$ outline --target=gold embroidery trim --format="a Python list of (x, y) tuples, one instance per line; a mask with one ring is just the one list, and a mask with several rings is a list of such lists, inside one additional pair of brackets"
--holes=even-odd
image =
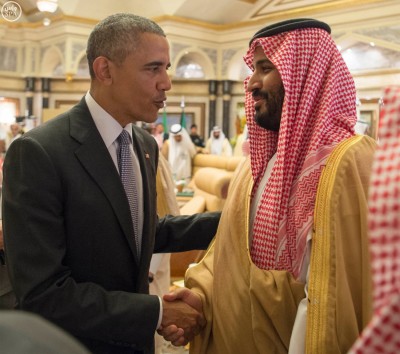
[(331, 250), (334, 245), (334, 240), (325, 238), (330, 235), (331, 221), (331, 195), (335, 183), (337, 171), (342, 158), (348, 149), (359, 141), (364, 137), (358, 135), (345, 140), (336, 147), (329, 157), (321, 175), (318, 187), (314, 212), (314, 226), (313, 230), (308, 289), (308, 299), (306, 341), (306, 353), (323, 353), (326, 349), (326, 337), (328, 329), (328, 297), (331, 267)]

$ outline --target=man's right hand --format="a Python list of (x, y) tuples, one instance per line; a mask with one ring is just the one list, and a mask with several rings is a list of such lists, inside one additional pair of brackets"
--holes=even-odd
[(167, 340), (172, 342), (172, 344), (178, 346), (185, 345), (194, 338), (195, 335), (199, 334), (206, 324), (202, 309), (202, 305), (200, 297), (188, 289), (184, 288), (181, 288), (172, 293), (164, 295), (163, 300), (163, 317), (160, 329), (157, 332), (162, 335)]

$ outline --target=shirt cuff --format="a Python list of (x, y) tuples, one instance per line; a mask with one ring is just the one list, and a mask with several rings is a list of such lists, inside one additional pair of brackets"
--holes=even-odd
[(157, 297), (159, 298), (160, 306), (159, 318), (158, 320), (157, 327), (155, 328), (159, 329), (161, 325), (163, 312), (163, 306), (161, 297)]

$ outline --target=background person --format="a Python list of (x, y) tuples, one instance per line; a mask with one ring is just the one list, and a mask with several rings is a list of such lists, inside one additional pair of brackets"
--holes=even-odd
[(205, 146), (204, 140), (202, 139), (198, 133), (198, 128), (196, 124), (192, 124), (190, 128), (190, 137), (193, 143), (196, 147), (197, 152), (201, 152), (202, 150)]
[(205, 150), (211, 154), (216, 155), (229, 157), (233, 155), (232, 147), (229, 141), (225, 136), (225, 135), (222, 131), (218, 126), (214, 126), (210, 134), (210, 136), (206, 143)]
[(6, 152), (13, 141), (14, 141), (20, 137), (24, 134), (24, 131), (22, 127), (17, 123), (12, 123), (10, 126), (9, 131), (6, 136), (5, 146), (6, 150)]
[(38, 315), (22, 311), (15, 311), (13, 310), (5, 311), (0, 311), (0, 340), (2, 353), (23, 354), (51, 354), (55, 353), (60, 354), (90, 354), (90, 352), (85, 348), (72, 336), (48, 321)]
[(370, 183), (368, 224), (369, 228), (372, 276), (373, 282), (373, 317), (348, 354), (387, 354), (400, 352), (399, 328), (400, 328), (400, 234), (398, 225), (400, 218), (399, 184), (400, 178), (400, 87), (387, 87), (383, 96), (383, 109), (381, 114), (379, 132), (380, 139), (374, 159), (371, 179)]
[(168, 141), (162, 150), (163, 155), (167, 158), (170, 164), (173, 177), (175, 181), (189, 181), (192, 174), (192, 159), (196, 154), (196, 150), (185, 128), (178, 124), (171, 125)]
[(165, 133), (164, 135), (164, 127), (162, 123), (156, 123), (154, 127), (152, 133), (152, 134), (156, 140), (160, 150), (162, 150), (161, 149), (163, 145)]

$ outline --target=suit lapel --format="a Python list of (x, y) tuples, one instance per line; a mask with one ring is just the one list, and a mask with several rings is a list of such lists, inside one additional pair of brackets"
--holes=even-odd
[(79, 111), (70, 115), (71, 119), (71, 136), (82, 144), (75, 152), (78, 159), (87, 172), (99, 186), (109, 201), (120, 224), (132, 252), (137, 263), (139, 264), (138, 256), (133, 235), (133, 230), (129, 205), (120, 178), (113, 161), (94, 123), (84, 99), (75, 107)]
[(139, 161), (141, 172), (142, 177), (143, 195), (143, 209), (144, 217), (143, 221), (142, 242), (142, 250), (141, 254), (144, 255), (144, 250), (149, 249), (149, 237), (145, 237), (149, 234), (149, 224), (147, 216), (151, 215), (149, 208), (154, 206), (151, 202), (149, 186), (149, 170), (151, 162), (150, 159), (151, 155), (146, 149), (147, 144), (145, 142), (142, 135), (138, 130), (142, 128), (140, 128), (133, 126), (133, 142), (136, 153)]

